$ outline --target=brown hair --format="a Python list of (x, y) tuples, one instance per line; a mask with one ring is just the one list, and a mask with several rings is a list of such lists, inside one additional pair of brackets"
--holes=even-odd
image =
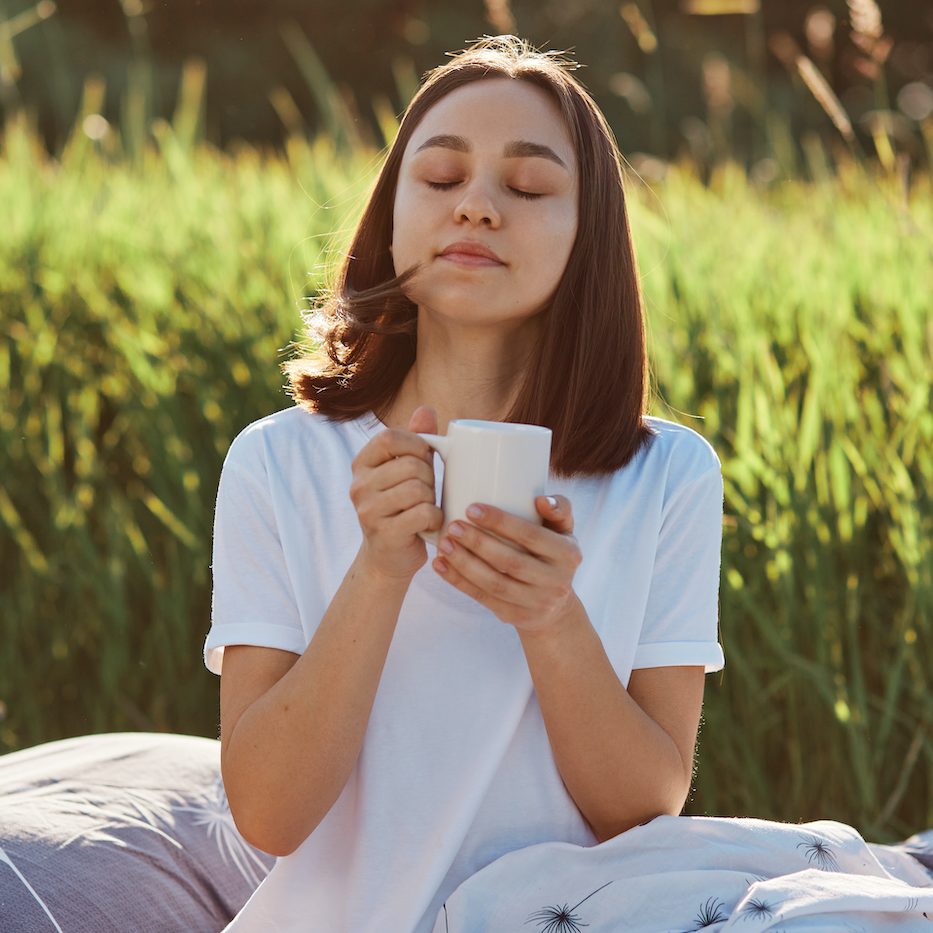
[(289, 381), (288, 391), (298, 405), (339, 421), (388, 410), (416, 356), (417, 306), (402, 291), (417, 265), (396, 276), (390, 249), (395, 195), (400, 165), (407, 143), (426, 112), (446, 94), (472, 81), (506, 77), (530, 82), (548, 92), (558, 104), (575, 148), (579, 170), (578, 228), (566, 268), (552, 299), (542, 311), (540, 338), (515, 402), (505, 421), (543, 425), (552, 429), (552, 472), (564, 476), (606, 474), (625, 466), (653, 432), (643, 420), (648, 390), (644, 313), (623, 188), (622, 160), (611, 128), (585, 88), (569, 73), (579, 65), (556, 52), (541, 52), (514, 36), (484, 37), (430, 72), (408, 106), (332, 289), (319, 307), (303, 313), (308, 337), (321, 339), (321, 346), (281, 365)]

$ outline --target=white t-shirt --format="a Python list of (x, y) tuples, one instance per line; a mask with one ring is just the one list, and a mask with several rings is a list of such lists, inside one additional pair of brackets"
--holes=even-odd
[[(414, 577), (405, 598), (380, 681), (358, 761), (336, 803), (296, 852), (279, 860), (226, 930), (246, 933), (430, 931), (446, 897), (466, 879), (505, 853), (541, 842), (567, 842), (590, 847), (598, 842), (560, 779), (516, 629), (436, 575), (429, 560)], [(573, 584), (623, 686), (634, 668), (702, 664), (708, 673), (725, 665), (717, 634), (723, 491), (719, 459), (707, 441), (691, 429), (657, 418), (646, 419), (657, 433), (625, 467), (609, 476), (551, 480), (548, 492), (565, 495), (571, 502), (582, 559)], [(385, 426), (371, 414), (343, 424), (293, 406), (252, 423), (233, 440), (221, 471), (214, 522), (212, 623), (203, 648), (207, 669), (220, 674), (224, 644), (253, 644), (303, 653), (359, 549), (363, 535), (349, 494), (352, 458)], [(441, 489), (443, 462), (435, 456), (436, 488)]]

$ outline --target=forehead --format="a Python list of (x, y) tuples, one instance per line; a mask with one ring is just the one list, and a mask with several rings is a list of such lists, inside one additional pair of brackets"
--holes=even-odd
[[(549, 147), (572, 172), (575, 164), (573, 145), (559, 108), (547, 91), (526, 81), (506, 78), (476, 80), (454, 90), (435, 103), (425, 114), (408, 143), (405, 158), (413, 158), (424, 143), (438, 136), (460, 137), (468, 144), (470, 150), (502, 155), (508, 146), (510, 153), (527, 154), (532, 151), (535, 144)], [(533, 144), (531, 148), (512, 145), (517, 142)]]

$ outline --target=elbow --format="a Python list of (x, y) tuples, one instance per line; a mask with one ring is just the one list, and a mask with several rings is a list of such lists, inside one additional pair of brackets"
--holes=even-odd
[(227, 809), (236, 832), (242, 840), (252, 847), (264, 853), (278, 857), (285, 853), (282, 846), (270, 838), (268, 833), (264, 832), (261, 823), (250, 817), (247, 809), (241, 802), (230, 781), (224, 778), (222, 769), (222, 775)]
[(645, 825), (660, 816), (679, 816), (687, 802), (692, 784), (693, 772), (687, 767), (672, 739), (669, 744), (672, 751), (670, 766), (656, 774), (652, 786), (652, 794), (643, 796), (639, 806), (631, 806), (624, 812), (616, 811), (610, 815), (603, 814), (604, 818), (595, 822), (590, 821), (590, 825), (600, 844), (631, 829)]
[(626, 832), (639, 826), (645, 825), (656, 817), (663, 814), (657, 813), (653, 813), (643, 818), (638, 818), (634, 819), (630, 818), (612, 823), (607, 823), (600, 826), (593, 826), (592, 828), (599, 844), (606, 842), (621, 835)]
[(667, 796), (664, 800), (656, 801), (637, 810), (632, 810), (625, 814), (616, 815), (615, 819), (606, 820), (598, 823), (590, 823), (591, 828), (599, 843), (605, 842), (639, 826), (646, 825), (659, 816), (679, 816), (683, 809), (689, 792), (676, 792)]
[(270, 833), (267, 828), (254, 826), (239, 818), (231, 811), (231, 815), (236, 829), (241, 838), (252, 847), (264, 853), (278, 858), (288, 856), (295, 852), (303, 840), (296, 840), (292, 838), (287, 838), (280, 834)]
[(668, 815), (679, 816), (681, 808), (670, 807), (665, 809), (652, 809), (649, 813), (635, 817), (630, 816), (625, 819), (616, 822), (591, 827), (599, 844), (603, 843), (639, 826), (646, 825), (659, 816)]
[(228, 808), (235, 828), (240, 837), (252, 847), (266, 854), (279, 858), (293, 854), (310, 834), (316, 823), (306, 832), (300, 833), (296, 820), (289, 820), (287, 826), (279, 827), (273, 826), (268, 813), (254, 813), (228, 795)]
[(263, 794), (257, 788), (238, 784), (231, 769), (225, 773), (222, 763), (221, 772), (228, 809), (236, 832), (250, 846), (264, 853), (278, 858), (290, 855), (297, 850), (320, 820), (315, 820), (309, 823), (295, 819), (292, 813), (286, 813), (284, 805), (277, 808), (268, 805)]
[(271, 834), (263, 831), (263, 827), (248, 820), (240, 807), (235, 806), (228, 798), (229, 812), (238, 835), (253, 848), (272, 856), (279, 857), (290, 854), (289, 846), (283, 844), (283, 840), (273, 838)]
[(274, 782), (271, 788), (264, 774), (257, 775), (240, 760), (221, 755), (221, 775), (227, 799), (227, 804), (235, 829), (243, 840), (255, 849), (278, 858), (292, 855), (305, 841), (323, 820), (339, 795), (332, 787), (322, 788), (327, 791), (326, 796), (309, 794), (310, 786), (301, 788), (302, 793), (285, 793), (280, 784)]

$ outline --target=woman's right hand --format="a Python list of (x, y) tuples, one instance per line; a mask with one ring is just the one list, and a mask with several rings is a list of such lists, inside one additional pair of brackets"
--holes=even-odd
[(412, 414), (407, 431), (387, 429), (379, 433), (362, 448), (352, 462), (352, 479), (350, 493), (364, 535), (360, 553), (372, 570), (388, 578), (409, 581), (427, 561), (426, 545), (417, 532), (440, 530), (443, 519), (443, 512), (436, 504), (433, 450), (417, 433), (437, 433), (436, 414), (432, 408), (421, 406)]

